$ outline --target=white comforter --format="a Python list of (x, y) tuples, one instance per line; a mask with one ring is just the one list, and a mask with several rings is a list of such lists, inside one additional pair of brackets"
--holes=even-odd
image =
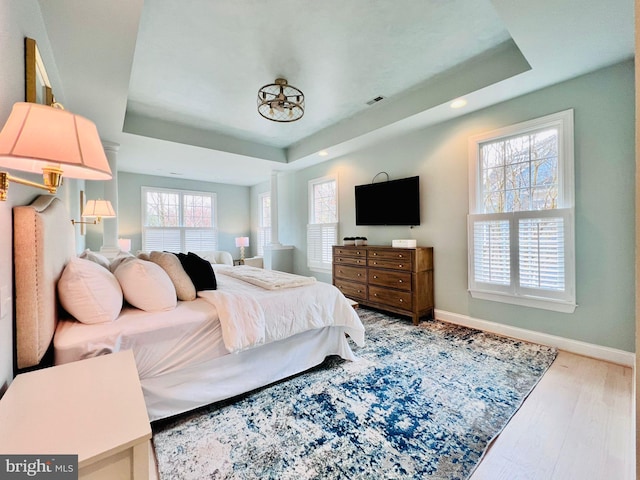
[(225, 274), (232, 267), (216, 268), (218, 290), (199, 291), (198, 295), (216, 307), (222, 328), (223, 340), (228, 351), (233, 353), (286, 338), (305, 331), (330, 326), (343, 326), (347, 334), (361, 347), (364, 343), (364, 328), (358, 316), (344, 296), (335, 286), (317, 281), (310, 285), (272, 290), (261, 288)]
[(316, 282), (316, 277), (309, 277), (278, 271), (248, 266), (241, 266), (234, 268), (228, 268), (224, 269), (224, 274), (244, 281), (269, 290), (274, 290), (297, 287), (312, 284)]

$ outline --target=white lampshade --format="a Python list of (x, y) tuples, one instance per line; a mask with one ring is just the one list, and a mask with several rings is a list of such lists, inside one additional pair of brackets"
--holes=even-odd
[(29, 172), (42, 173), (42, 167), (53, 166), (62, 168), (65, 177), (93, 180), (107, 180), (113, 177), (95, 124), (86, 118), (58, 108), (34, 103), (19, 102), (14, 104), (12, 111), (0, 134), (0, 167)]
[(119, 238), (118, 241), (118, 245), (120, 250), (125, 252), (129, 252), (131, 249), (131, 239), (129, 238)]
[(82, 213), (82, 217), (87, 218), (106, 218), (117, 217), (110, 201), (106, 200), (88, 200), (84, 208)]
[(236, 247), (248, 247), (249, 245), (249, 237), (236, 237), (235, 239), (235, 243)]

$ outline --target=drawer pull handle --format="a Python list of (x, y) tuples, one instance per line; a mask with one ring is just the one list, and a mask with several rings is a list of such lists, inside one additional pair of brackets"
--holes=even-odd
[(400, 280), (397, 282), (402, 283), (403, 283), (403, 280)]
[(398, 267), (401, 268), (403, 267), (403, 264), (399, 264)]
[(403, 258), (403, 255), (401, 254), (399, 254), (399, 258)]
[(356, 254), (359, 255), (362, 253), (359, 251), (357, 251)]
[(403, 299), (399, 299), (399, 302), (402, 303), (403, 303)]
[(360, 277), (363, 275), (360, 273), (357, 275)]
[(376, 297), (379, 295), (375, 294), (373, 295)]
[(374, 275), (373, 278), (376, 279), (379, 277), (376, 275)]
[(373, 256), (377, 256), (377, 252), (376, 254), (374, 251)]

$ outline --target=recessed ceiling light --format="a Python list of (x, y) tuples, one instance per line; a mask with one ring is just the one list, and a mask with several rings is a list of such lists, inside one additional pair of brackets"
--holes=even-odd
[(325, 157), (329, 155), (327, 151), (326, 150), (322, 150), (318, 152), (318, 155), (322, 157)]
[(467, 103), (466, 99), (462, 98), (458, 98), (451, 102), (450, 107), (455, 109), (460, 108), (461, 108), (467, 105)]

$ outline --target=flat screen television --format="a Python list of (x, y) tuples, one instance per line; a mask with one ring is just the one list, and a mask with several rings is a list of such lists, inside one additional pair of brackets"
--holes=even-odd
[(356, 225), (390, 225), (415, 226), (420, 225), (420, 209), (419, 176), (401, 179), (355, 186)]

